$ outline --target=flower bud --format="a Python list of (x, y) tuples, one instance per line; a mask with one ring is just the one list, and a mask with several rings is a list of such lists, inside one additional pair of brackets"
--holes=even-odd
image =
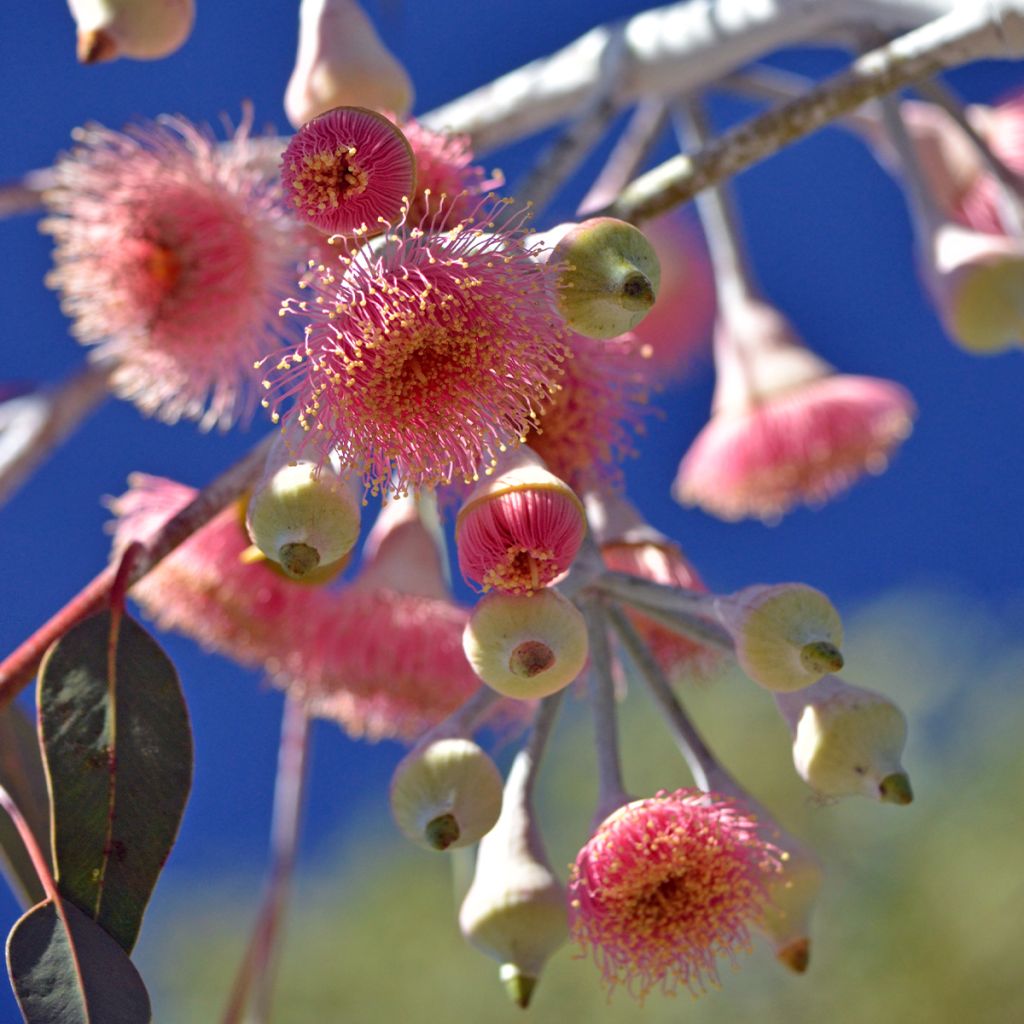
[(456, 523), (456, 541), (460, 570), (465, 578), (480, 583), (485, 591), (492, 587), (515, 594), (527, 594), (553, 584), (567, 572), (578, 551), (586, 529), (583, 505), (569, 486), (548, 471), (540, 458), (523, 446), (505, 454), (494, 476), (479, 482), (459, 511)]
[(162, 58), (179, 49), (190, 34), (194, 18), (193, 0), (67, 0), (77, 27), (77, 56), (80, 63), (89, 64), (112, 60), (121, 57), (145, 60)]
[(254, 489), (250, 498), (246, 518), (246, 526), (253, 543), (271, 560), (279, 564), (290, 577), (300, 579), (345, 557), (354, 545), (359, 533), (361, 506), (355, 485), (341, 477), (333, 462), (321, 466), (306, 460), (291, 460), (283, 435), (271, 450), (263, 477)]
[(994, 355), (1024, 343), (1024, 245), (1016, 238), (981, 233), (946, 222), (936, 229), (932, 238), (930, 264), (924, 269), (927, 282), (951, 339), (964, 350), (977, 355)]
[(499, 976), (512, 1001), (521, 1007), (527, 1007), (544, 962), (568, 939), (566, 892), (552, 871), (532, 815), (528, 790), (528, 761), (521, 753), (513, 764), (504, 791), (501, 814), (495, 827), (481, 839), (472, 883), (460, 909), (459, 922), (463, 935), (477, 948), (501, 963)]
[(735, 640), (737, 661), (749, 677), (766, 688), (781, 692), (798, 690), (815, 682), (828, 672), (835, 672), (843, 667), (843, 659), (839, 649), (843, 635), (842, 624), (834, 607), (823, 593), (806, 585), (794, 583), (748, 587), (734, 595), (716, 600), (715, 609), (719, 619)]
[(586, 626), (582, 616), (572, 603), (555, 590), (543, 590), (529, 596), (493, 593), (482, 598), (472, 612), (463, 634), (463, 645), (466, 656), (477, 675), (490, 687), (505, 696), (521, 699), (534, 699), (549, 695), (565, 687), (579, 675), (586, 661), (588, 650)]
[(630, 224), (608, 217), (598, 217), (575, 224), (560, 225), (537, 240), (553, 247), (546, 260), (551, 264), (558, 264), (557, 290), (554, 297), (555, 307), (571, 330), (595, 339), (609, 339), (629, 331), (641, 322), (654, 305), (660, 283), (660, 266), (654, 248), (642, 232)]
[(296, 63), (285, 93), (284, 106), (290, 122), (296, 128), (333, 107), (355, 105), (405, 116), (412, 105), (413, 89), (408, 74), (382, 42), (372, 23), (355, 0), (303, 0), (300, 10), (299, 42)]
[(397, 766), (391, 782), (390, 801), (393, 816), (400, 830), (412, 841), (435, 850), (463, 847), (476, 842), (493, 828), (498, 819), (502, 802), (502, 778), (492, 760), (478, 745), (465, 738), (445, 738), (412, 750)]
[(799, 775), (819, 794), (829, 797), (862, 794), (888, 803), (909, 804), (913, 798), (909, 780), (900, 762), (908, 727), (902, 711), (882, 694), (846, 683), (829, 674), (814, 684), (796, 693), (778, 693), (776, 702), (792, 733), (794, 764)]

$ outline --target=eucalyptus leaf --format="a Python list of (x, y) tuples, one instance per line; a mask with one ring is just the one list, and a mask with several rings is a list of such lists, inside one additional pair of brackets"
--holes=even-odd
[(149, 1024), (152, 1018), (150, 1001), (143, 982), (124, 950), (107, 932), (67, 901), (63, 904), (73, 940), (69, 945), (67, 933), (53, 903), (48, 901), (32, 908), (16, 923), (7, 940), (7, 959), (11, 982), (26, 1024)]
[[(12, 703), (0, 709), (0, 782), (20, 809), (41, 849), (47, 851), (50, 847), (49, 807), (46, 780), (35, 725), (18, 705)], [(44, 891), (21, 838), (9, 817), (0, 811), (0, 863), (22, 905), (28, 907), (44, 899)]]
[(116, 641), (116, 658), (107, 657), (111, 642), (111, 613), (105, 612), (79, 623), (51, 647), (40, 670), (38, 697), (41, 738), (52, 807), (54, 863), (59, 892), (108, 931), (128, 953), (134, 946), (147, 902), (176, 837), (191, 784), (193, 749), (187, 710), (176, 671), (159, 645), (133, 619), (122, 615)]

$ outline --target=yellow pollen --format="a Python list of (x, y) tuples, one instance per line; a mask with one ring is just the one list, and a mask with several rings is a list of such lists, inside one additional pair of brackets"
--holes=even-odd
[(333, 150), (304, 156), (301, 163), (293, 161), (291, 169), (295, 175), (293, 185), (294, 190), (293, 201), (295, 205), (311, 211), (322, 212), (327, 209), (337, 209), (345, 202), (362, 194), (368, 186), (370, 175), (355, 161), (356, 151), (354, 147), (340, 146)]

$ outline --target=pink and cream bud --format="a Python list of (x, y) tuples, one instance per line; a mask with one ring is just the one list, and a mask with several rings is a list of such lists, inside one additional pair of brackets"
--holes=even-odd
[(901, 764), (901, 757), (907, 734), (906, 719), (899, 707), (882, 694), (844, 682), (830, 675), (796, 693), (778, 693), (776, 702), (792, 733), (794, 766), (802, 779), (822, 796), (837, 797), (859, 794), (885, 802), (903, 805), (911, 803), (913, 797), (909, 779)]
[(392, 778), (390, 793), (390, 804), (393, 817), (402, 833), (412, 841), (436, 851), (472, 845), (488, 833), (497, 822), (502, 804), (502, 778), (493, 761), (478, 745), (465, 738), (444, 738), (414, 749), (399, 764)]
[(584, 668), (588, 651), (587, 631), (583, 617), (571, 602), (554, 590), (543, 590), (529, 596), (495, 593), (483, 596), (474, 609), (463, 633), (463, 648), (473, 670), (490, 687), (505, 696), (520, 699), (534, 699), (550, 695), (571, 683)]
[(528, 761), (521, 755), (514, 762), (504, 789), (501, 813), (496, 826), (480, 841), (473, 881), (458, 913), (461, 932), (473, 945), (500, 963), (499, 977), (512, 1000), (522, 1008), (527, 1006), (546, 960), (569, 938), (565, 889), (553, 873), (530, 807)]
[(361, 514), (361, 498), (357, 485), (348, 479), (343, 479), (331, 461), (321, 466), (307, 460), (293, 458), (283, 435), (271, 449), (263, 476), (251, 493), (246, 516), (246, 527), (254, 545), (270, 560), (279, 564), (291, 578), (301, 579), (348, 556), (358, 537)]
[(583, 505), (570, 487), (547, 470), (541, 459), (524, 446), (506, 453), (493, 476), (480, 482), (459, 511), (456, 524), (456, 542), (460, 569), (464, 577), (481, 585), (485, 591), (493, 588), (514, 594), (529, 594), (555, 583), (566, 574), (578, 551), (586, 529)]
[(383, 43), (369, 18), (355, 0), (303, 0), (300, 9), (299, 39), (296, 63), (285, 92), (284, 105), (289, 121), (297, 128), (314, 117), (334, 107), (356, 105), (406, 115), (412, 106), (413, 88), (408, 73)]
[(978, 355), (998, 354), (1024, 344), (1024, 244), (1015, 237), (982, 233), (944, 221), (932, 231), (925, 257), (924, 275), (951, 339), (968, 352)]
[(815, 682), (827, 673), (840, 670), (844, 664), (840, 649), (843, 636), (842, 623), (835, 608), (823, 593), (802, 583), (772, 585), (756, 585), (715, 601), (716, 615), (735, 641), (737, 661), (750, 678), (768, 689), (783, 692), (799, 690)]
[(598, 217), (578, 223), (563, 224), (538, 237), (539, 243), (551, 248), (547, 256), (548, 263), (559, 267), (554, 298), (555, 307), (569, 328), (587, 337), (598, 339), (609, 339), (630, 331), (641, 322), (654, 305), (660, 282), (660, 265), (653, 247), (641, 231), (628, 223), (610, 217)]
[(436, 542), (420, 518), (417, 499), (411, 495), (392, 499), (384, 504), (362, 547), (362, 565), (353, 587), (367, 591), (383, 589), (431, 599), (447, 601), (450, 596)]
[(77, 56), (80, 63), (89, 64), (113, 60), (122, 57), (144, 60), (158, 59), (169, 55), (181, 47), (190, 34), (194, 19), (194, 0), (68, 0), (68, 5), (77, 27)]

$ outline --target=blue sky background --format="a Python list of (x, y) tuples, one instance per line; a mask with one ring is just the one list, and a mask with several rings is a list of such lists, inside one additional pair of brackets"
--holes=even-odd
[[(860, 144), (838, 130), (824, 131), (742, 176), (737, 188), (755, 265), (767, 293), (794, 321), (807, 342), (842, 370), (894, 378), (909, 387), (921, 409), (916, 431), (884, 476), (867, 480), (822, 511), (797, 511), (779, 526), (727, 525), (674, 505), (667, 492), (679, 458), (706, 418), (713, 381), (706, 362), (684, 384), (658, 398), (665, 417), (651, 420), (641, 459), (626, 467), (630, 493), (656, 525), (682, 542), (712, 588), (723, 592), (757, 581), (802, 580), (825, 589), (843, 612), (895, 587), (922, 584), (984, 602), (1015, 629), (1024, 623), (1020, 527), (1023, 496), (1021, 399), (1024, 366), (1018, 353), (982, 361), (961, 353), (944, 338), (914, 273), (906, 209), (901, 194)], [(62, 2), (46, 0), (34, 5), (5, 4), (0, 11), (0, 181), (51, 162), (75, 126), (91, 118), (116, 129), (132, 117), (171, 112), (213, 123), (223, 111), (237, 119), (242, 99), (253, 99), (258, 123), (287, 128), (280, 101), (294, 60), (297, 3), (200, 2), (196, 32), (182, 51), (166, 61), (81, 68), (74, 61), (74, 28)], [(131, 470), (142, 470), (201, 485), (240, 455), (264, 429), (258, 421), (247, 434), (200, 435), (191, 424), (170, 428), (141, 418), (130, 405), (111, 400), (0, 513), (0, 647), (5, 655), (104, 565), (108, 547), (100, 496), (120, 493)], [(209, 867), (257, 869), (264, 856), (281, 700), (252, 676), (178, 638), (165, 642), (181, 673), (192, 712), (197, 748), (196, 786), (168, 873), (191, 878)], [(527, 0), (513, 4), (383, 2), (370, 10), (416, 84), (419, 113), (571, 40), (594, 24), (641, 8), (628, 0), (592, 0), (588, 5)], [(42, 277), (49, 266), (49, 240), (38, 234), (34, 216), (0, 222), (0, 381), (43, 381), (65, 376), (84, 358)], [(318, 727), (305, 848), (315, 854), (342, 830), (355, 804), (381, 801), (399, 747), (351, 744), (333, 726)], [(1024, 81), (1020, 65), (987, 63), (949, 76), (971, 100), (991, 99)], [(537, 151), (536, 142), (482, 160), (505, 171), (512, 188)], [(841, 65), (835, 54), (812, 52), (785, 56), (782, 65), (816, 75)], [(599, 164), (591, 162), (550, 217), (564, 220)], [(751, 112), (746, 104), (720, 100), (712, 108), (720, 124)], [(0, 1021), (17, 1019), (9, 994), (0, 986)], [(17, 907), (1, 892), (0, 922), (13, 922)]]

